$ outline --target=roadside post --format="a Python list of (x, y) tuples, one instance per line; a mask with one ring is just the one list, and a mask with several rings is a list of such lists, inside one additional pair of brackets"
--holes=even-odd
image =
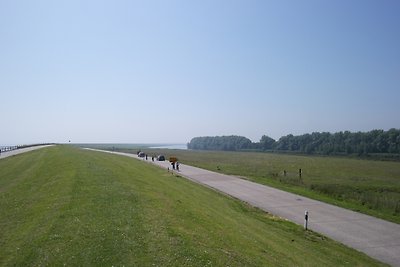
[(305, 216), (304, 225), (305, 230), (308, 230), (308, 219), (309, 217), (307, 209), (305, 212)]

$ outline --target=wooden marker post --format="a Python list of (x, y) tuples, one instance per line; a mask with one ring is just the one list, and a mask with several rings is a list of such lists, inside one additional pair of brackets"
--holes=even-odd
[(308, 219), (309, 217), (307, 209), (305, 212), (305, 216), (304, 225), (305, 230), (308, 230)]

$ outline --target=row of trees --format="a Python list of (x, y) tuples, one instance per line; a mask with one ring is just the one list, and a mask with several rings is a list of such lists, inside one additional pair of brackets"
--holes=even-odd
[(187, 145), (189, 149), (202, 150), (214, 150), (235, 151), (240, 150), (247, 149), (252, 146), (252, 141), (246, 137), (240, 136), (230, 135), (232, 136), (201, 137), (196, 137), (191, 140)]
[(253, 149), (267, 151), (282, 151), (297, 152), (311, 154), (352, 154), (365, 155), (373, 153), (381, 153), (400, 154), (400, 129), (391, 129), (387, 131), (381, 130), (375, 130), (367, 132), (349, 132), (349, 131), (333, 133), (325, 132), (320, 133), (318, 132), (296, 136), (292, 135), (283, 136), (277, 141), (270, 137), (264, 135), (259, 142), (253, 143), (247, 137), (238, 136), (197, 137), (192, 139), (188, 145), (188, 149), (215, 150), (227, 150), (232, 151), (248, 149)]

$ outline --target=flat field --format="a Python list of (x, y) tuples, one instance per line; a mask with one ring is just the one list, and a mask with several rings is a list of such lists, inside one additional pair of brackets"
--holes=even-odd
[(378, 266), (382, 264), (356, 251), (315, 233), (303, 230), (300, 226), (272, 216), (236, 200), (145, 163), (126, 157), (62, 146), (55, 146), (0, 160), (0, 266), (7, 266), (292, 266)]
[[(346, 208), (398, 223), (400, 223), (400, 162), (379, 161), (339, 157), (305, 156), (268, 153), (242, 152), (226, 152), (179, 150), (157, 150), (145, 149), (144, 151), (150, 155), (164, 154), (167, 158), (175, 155), (182, 163), (207, 169), (214, 171), (237, 176), (256, 182), (299, 194)], [(124, 150), (133, 154), (136, 150)], [(302, 176), (299, 178), (299, 169), (302, 169)]]

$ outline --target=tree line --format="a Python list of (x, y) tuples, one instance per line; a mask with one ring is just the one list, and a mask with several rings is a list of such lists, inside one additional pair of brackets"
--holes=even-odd
[(213, 137), (209, 136), (201, 137), (196, 137), (191, 140), (187, 145), (188, 149), (201, 150), (213, 150), (234, 151), (247, 149), (252, 146), (252, 141), (246, 137), (240, 136), (230, 135), (232, 136), (217, 136)]
[(324, 155), (337, 154), (344, 154), (348, 155), (352, 154), (365, 155), (379, 153), (400, 154), (400, 129), (391, 129), (387, 131), (381, 130), (374, 130), (367, 132), (351, 132), (347, 131), (334, 133), (324, 132), (314, 132), (310, 134), (306, 134), (295, 136), (291, 134), (282, 137), (277, 141), (267, 135), (263, 135), (259, 142), (253, 142), (248, 138), (241, 136), (219, 136), (195, 137), (188, 143), (188, 149), (233, 151), (244, 150), (275, 151), (280, 152), (293, 152), (309, 154), (320, 154)]

